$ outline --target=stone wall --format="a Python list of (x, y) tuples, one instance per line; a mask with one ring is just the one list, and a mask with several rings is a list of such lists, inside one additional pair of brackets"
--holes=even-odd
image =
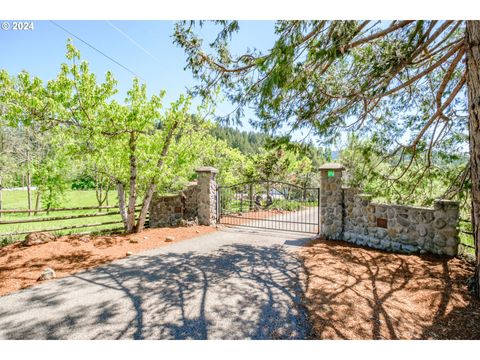
[(177, 226), (182, 225), (184, 219), (186, 221), (198, 222), (197, 198), (198, 186), (196, 182), (188, 185), (186, 189), (177, 194), (169, 195), (160, 195), (155, 193), (152, 198), (149, 211), (149, 219), (150, 227), (154, 227)]
[(183, 213), (183, 218), (187, 220), (195, 219), (198, 215), (198, 196), (199, 188), (197, 182), (191, 182), (187, 186), (182, 192), (184, 196), (183, 205), (184, 208)]
[(457, 228), (458, 224), (459, 211), (458, 202), (443, 200), (436, 200), (432, 208), (376, 203), (371, 201), (371, 196), (362, 194), (356, 194), (354, 189), (344, 189), (345, 208), (344, 213), (343, 240), (380, 249), (410, 253), (419, 252), (428, 252), (436, 254), (453, 256), (457, 254), (459, 241)]
[[(359, 190), (342, 187), (342, 173), (344, 169), (342, 165), (329, 163), (321, 166), (320, 199), (320, 234), (326, 239), (343, 240), (357, 244), (386, 250), (410, 253), (419, 252), (428, 252), (436, 254), (453, 256), (457, 255), (459, 240), (458, 234), (459, 208), (458, 202), (443, 200), (435, 200), (433, 208), (375, 203), (370, 195), (361, 194)], [(204, 225), (216, 224), (217, 216), (216, 169), (207, 167), (197, 169), (198, 181), (190, 184), (178, 194), (166, 196), (154, 195), (150, 207), (150, 227), (187, 225), (192, 222)]]
[(196, 170), (198, 174), (198, 196), (197, 200), (198, 214), (198, 220), (201, 225), (208, 225), (216, 223), (217, 217), (217, 206), (216, 201), (217, 197), (215, 176), (218, 172), (217, 169), (210, 167), (203, 167)]
[(320, 233), (323, 237), (331, 239), (337, 239), (341, 237), (342, 231), (343, 196), (342, 187), (341, 189), (343, 165), (329, 163), (320, 167), (320, 206), (321, 226)]
[[(321, 234), (324, 238), (331, 239), (343, 240), (357, 244), (386, 250), (410, 253), (419, 252), (423, 253), (427, 252), (442, 255), (455, 256), (458, 251), (459, 239), (458, 235), (459, 207), (458, 202), (445, 200), (436, 200), (432, 208), (378, 203), (372, 202), (371, 195), (360, 193), (358, 189), (342, 188), (342, 173), (343, 167), (339, 164), (325, 164), (320, 168), (321, 174), (321, 186), (320, 190), (321, 198)], [(342, 210), (339, 216), (339, 203)]]
[(185, 189), (177, 194), (169, 195), (160, 195), (155, 193), (152, 199), (149, 210), (149, 219), (150, 227), (178, 226), (198, 223), (202, 225), (211, 225), (216, 223), (216, 188), (215, 175), (218, 171), (213, 168), (197, 168), (198, 180), (187, 185)]

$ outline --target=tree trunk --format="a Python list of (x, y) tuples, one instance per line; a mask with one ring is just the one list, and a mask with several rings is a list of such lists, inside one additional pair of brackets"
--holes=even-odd
[(95, 188), (96, 196), (98, 207), (98, 211), (100, 212), (102, 211), (101, 206), (103, 205), (102, 194), (102, 180), (100, 177), (99, 172), (98, 174), (96, 163), (94, 167), (95, 179)]
[[(2, 210), (3, 194), (2, 186), (3, 186), (2, 182), (2, 178), (0, 175), (0, 210)], [(1, 212), (0, 214), (0, 218), (2, 216)]]
[(104, 188), (103, 187), (104, 194), (102, 200), (102, 206), (109, 206), (108, 195), (110, 188), (110, 184), (107, 179), (107, 182)]
[(476, 295), (480, 297), (480, 246), (479, 242), (480, 238), (480, 46), (480, 21), (467, 21), (466, 26), (466, 64), (468, 97), (469, 119), (469, 136), (471, 177), (472, 187), (471, 191), (472, 205), (472, 221), (476, 258), (475, 287)]
[(121, 182), (117, 182), (117, 189), (119, 204), (119, 209), (122, 220), (123, 221), (125, 230), (127, 231), (128, 227), (128, 223), (126, 210), (125, 201), (125, 193), (124, 186)]
[(40, 201), (41, 194), (37, 187), (36, 199), (35, 208), (35, 209), (34, 215), (38, 215), (37, 214), (38, 209), (39, 211)]
[(102, 185), (97, 183), (96, 186), (96, 196), (98, 207), (98, 211), (101, 212), (102, 210), (101, 208), (103, 204), (103, 194), (102, 196), (103, 190)]
[[(27, 152), (27, 190), (28, 206), (28, 210), (31, 210), (31, 182), (30, 163), (30, 154), (28, 149)], [(29, 212), (27, 216), (31, 216), (33, 214)]]
[(96, 195), (98, 206), (98, 211), (102, 213), (102, 206), (106, 205), (107, 206), (109, 205), (108, 198), (108, 193), (110, 189), (110, 182), (109, 184), (108, 180), (106, 185), (104, 184), (105, 180), (102, 176), (96, 186)]
[(250, 182), (249, 187), (249, 211), (252, 211), (254, 207), (253, 190), (253, 186)]
[(151, 200), (156, 189), (156, 185), (153, 183), (151, 183), (145, 195), (142, 205), (138, 220), (135, 228), (135, 232), (140, 232), (143, 230), (147, 214)]
[[(152, 179), (143, 200), (141, 209), (137, 223), (135, 227), (135, 232), (140, 232), (143, 230), (146, 217), (150, 204), (153, 194), (156, 190), (155, 179)], [(178, 118), (172, 125), (166, 137), (162, 150), (161, 154), (157, 162), (157, 167), (158, 171), (161, 171), (164, 163), (165, 157), (167, 156), (171, 141), (180, 123)]]
[(137, 193), (136, 185), (137, 179), (137, 160), (135, 152), (136, 150), (136, 135), (133, 130), (130, 135), (129, 147), (130, 151), (130, 172), (129, 193), (129, 197), (127, 215), (127, 232), (133, 232), (135, 229), (135, 209)]

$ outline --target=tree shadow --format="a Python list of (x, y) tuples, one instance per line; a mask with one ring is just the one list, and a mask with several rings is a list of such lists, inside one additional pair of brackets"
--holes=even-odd
[(57, 275), (77, 272), (103, 264), (114, 259), (112, 256), (102, 256), (95, 254), (87, 250), (78, 250), (62, 255), (54, 255), (28, 259), (23, 261), (18, 261), (18, 258), (4, 263), (0, 268), (0, 282), (10, 281), (16, 282), (19, 289), (24, 289), (36, 284), (36, 279), (42, 269), (48, 266), (58, 270)]
[(13, 339), (125, 339), (302, 339), (309, 338), (311, 332), (304, 303), (304, 290), (302, 280), (303, 265), (295, 254), (281, 246), (257, 246), (234, 244), (209, 253), (170, 253), (153, 256), (134, 256), (40, 286), (0, 298), (0, 306), (6, 309), (0, 313), (0, 338)]
[(307, 275), (306, 286), (307, 302), (314, 330), (314, 337), (318, 339), (330, 338), (351, 339), (480, 339), (480, 302), (472, 297), (468, 292), (465, 282), (472, 272), (472, 268), (458, 259), (429, 255), (402, 255), (364, 248), (341, 241), (328, 241), (322, 240), (303, 251)]

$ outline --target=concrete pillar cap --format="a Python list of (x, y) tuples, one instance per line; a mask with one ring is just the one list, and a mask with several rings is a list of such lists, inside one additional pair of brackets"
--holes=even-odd
[(218, 173), (218, 169), (217, 169), (213, 167), (200, 167), (195, 170), (197, 172), (205, 172), (216, 173), (214, 174)]
[(460, 202), (455, 200), (437, 199), (435, 199), (433, 204), (433, 208), (435, 209), (450, 208), (459, 208)]
[(440, 199), (435, 199), (434, 202), (439, 203), (455, 205), (459, 205), (459, 201), (454, 200)]
[(344, 170), (345, 168), (342, 164), (338, 163), (326, 163), (319, 167), (319, 170)]

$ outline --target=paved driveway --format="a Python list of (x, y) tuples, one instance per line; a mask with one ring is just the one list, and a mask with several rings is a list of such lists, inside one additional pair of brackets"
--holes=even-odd
[(220, 231), (125, 258), (97, 268), (11, 294), (0, 298), (0, 339), (278, 339), (303, 339), (309, 337), (309, 328), (302, 300), (304, 291), (302, 281), (304, 274), (302, 265), (292, 250), (309, 240), (310, 235), (281, 232), (268, 232), (252, 229), (226, 228)]
[[(252, 227), (270, 229), (277, 229), (292, 232), (303, 232), (316, 234), (319, 229), (319, 217), (318, 206), (313, 206), (311, 207), (307, 207), (305, 210), (299, 211), (286, 212), (270, 216), (267, 218), (256, 218), (256, 213), (247, 213), (240, 216), (233, 214), (222, 219), (222, 223), (229, 224), (234, 226), (238, 224), (244, 224)], [(249, 221), (245, 222), (247, 218)]]

